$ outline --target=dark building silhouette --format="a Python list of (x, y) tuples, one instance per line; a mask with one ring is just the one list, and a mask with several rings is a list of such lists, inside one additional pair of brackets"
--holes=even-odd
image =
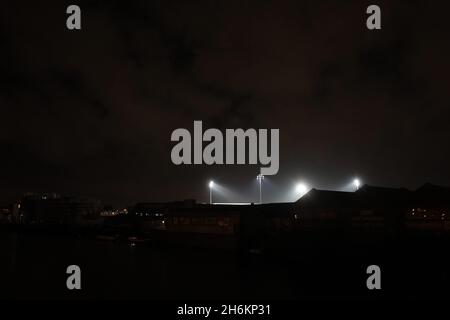
[(313, 244), (317, 247), (318, 242), (331, 244), (343, 242), (362, 241), (377, 241), (425, 232), (433, 234), (442, 234), (450, 232), (450, 188), (426, 184), (416, 190), (412, 191), (402, 188), (377, 187), (365, 185), (354, 192), (346, 192), (312, 189), (298, 200), (291, 203), (276, 203), (255, 205), (211, 204), (198, 203), (194, 200), (177, 201), (164, 203), (152, 202), (139, 203), (126, 210), (109, 210), (109, 215), (101, 215), (101, 208), (99, 202), (73, 197), (63, 197), (56, 194), (43, 195), (27, 194), (17, 206), (1, 208), (0, 215), (1, 221), (8, 223), (12, 221), (28, 225), (60, 225), (91, 229), (102, 238), (113, 240), (122, 239), (138, 239), (163, 244), (216, 247), (249, 250), (278, 249), (289, 250)]
[(415, 191), (412, 196), (408, 210), (405, 215), (405, 227), (408, 231), (415, 232), (433, 232), (442, 234), (450, 232), (450, 188), (426, 183)]
[(68, 197), (53, 193), (51, 194), (25, 194), (20, 202), (19, 219), (18, 223), (29, 224), (62, 225), (87, 225), (94, 224), (99, 217), (101, 207), (100, 202), (76, 197)]

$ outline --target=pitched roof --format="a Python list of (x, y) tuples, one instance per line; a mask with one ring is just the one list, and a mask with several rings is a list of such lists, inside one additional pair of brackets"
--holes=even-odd
[(360, 205), (361, 206), (378, 208), (383, 207), (406, 207), (411, 200), (412, 194), (410, 190), (403, 188), (389, 188), (365, 185), (355, 192)]
[(346, 192), (314, 189), (314, 188), (307, 193), (294, 203), (298, 206), (307, 207), (337, 208), (351, 207), (355, 205), (355, 194), (352, 192)]

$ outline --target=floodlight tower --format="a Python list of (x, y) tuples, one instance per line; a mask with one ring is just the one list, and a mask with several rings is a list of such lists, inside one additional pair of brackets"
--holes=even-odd
[(214, 186), (214, 181), (211, 180), (209, 183), (209, 190), (210, 204), (212, 204), (212, 193)]
[(259, 203), (262, 204), (262, 180), (264, 179), (264, 175), (260, 174), (257, 177), (258, 182), (259, 180), (259, 196), (260, 198)]

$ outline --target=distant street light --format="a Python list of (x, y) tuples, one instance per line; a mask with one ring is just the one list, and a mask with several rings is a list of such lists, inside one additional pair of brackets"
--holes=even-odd
[(209, 183), (210, 199), (210, 204), (212, 204), (212, 192), (214, 185), (214, 181), (211, 180)]
[(357, 191), (359, 189), (360, 185), (360, 180), (356, 178), (357, 179), (354, 179), (353, 183)]
[(264, 179), (264, 175), (260, 174), (257, 177), (258, 182), (259, 180), (259, 193), (260, 199), (259, 203), (262, 204), (262, 180)]

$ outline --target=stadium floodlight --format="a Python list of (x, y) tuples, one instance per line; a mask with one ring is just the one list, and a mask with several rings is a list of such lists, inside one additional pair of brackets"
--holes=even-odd
[(302, 196), (308, 191), (308, 187), (303, 183), (300, 183), (296, 185), (296, 192)]
[(355, 186), (356, 190), (358, 190), (360, 186), (360, 180), (357, 178), (355, 178), (353, 182), (354, 186)]
[(259, 180), (259, 193), (260, 199), (259, 203), (262, 204), (262, 180), (264, 179), (264, 175), (260, 174), (257, 177), (258, 182)]
[(214, 187), (214, 181), (210, 180), (212, 181), (210, 181), (208, 187), (209, 185), (209, 189), (210, 193), (209, 191), (210, 195), (209, 193), (210, 197), (210, 204), (212, 204), (212, 191)]

